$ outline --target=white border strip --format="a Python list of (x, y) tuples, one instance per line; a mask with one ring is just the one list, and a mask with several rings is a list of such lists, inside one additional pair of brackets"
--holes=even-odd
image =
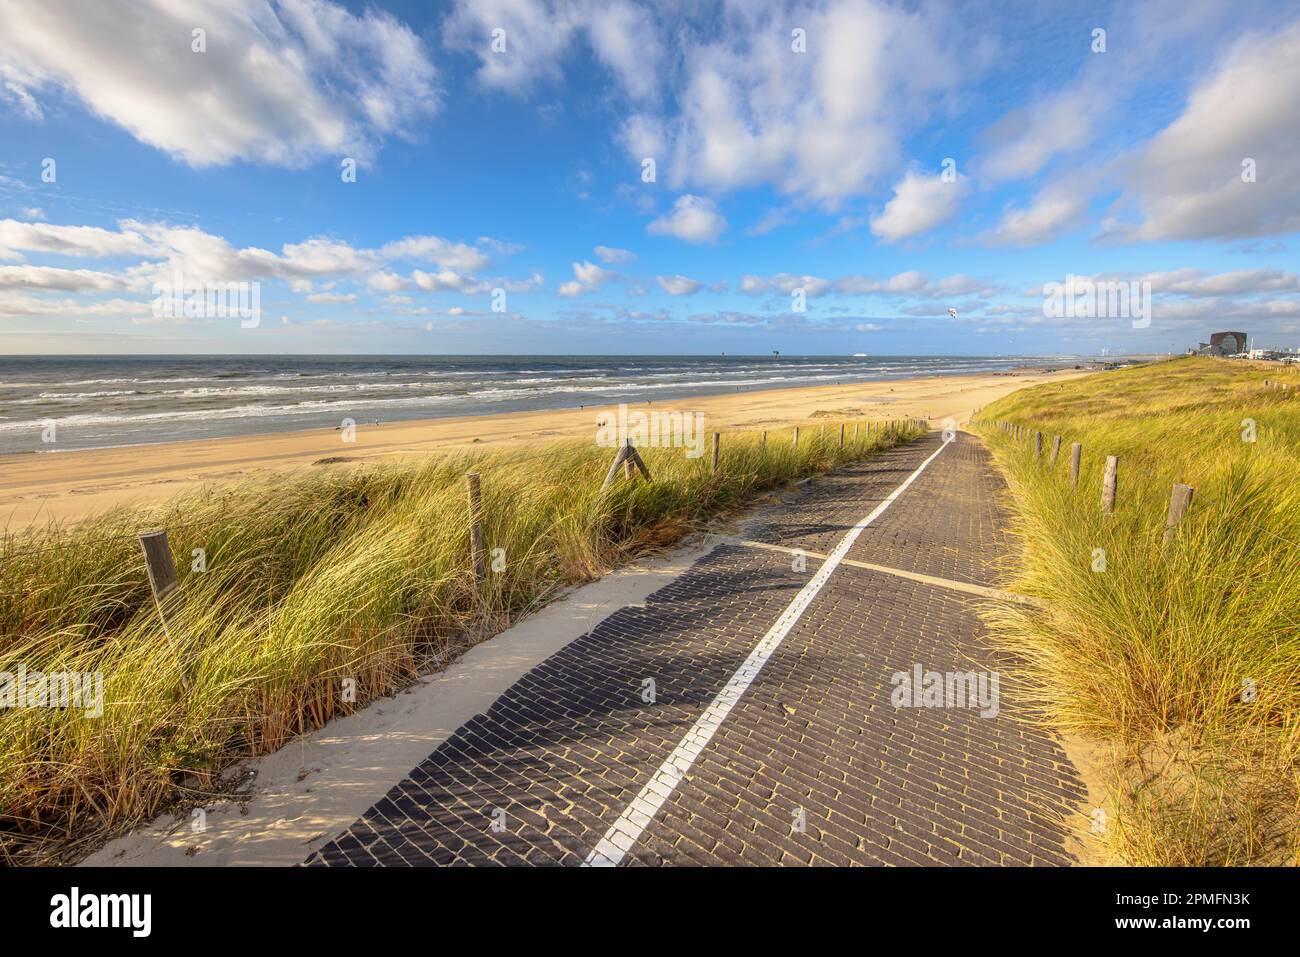
[(638, 840), (655, 815), (675, 789), (754, 679), (820, 591), (862, 532), (904, 492), (953, 439), (948, 439), (917, 468), (907, 479), (848, 532), (811, 579), (800, 591), (668, 757), (584, 861), (584, 866), (617, 866)]

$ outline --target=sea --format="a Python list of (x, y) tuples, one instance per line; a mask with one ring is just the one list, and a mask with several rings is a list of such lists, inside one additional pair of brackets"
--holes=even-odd
[(956, 375), (1050, 364), (1052, 360), (1005, 357), (904, 356), (796, 357), (770, 355), (701, 357), (627, 356), (155, 356), (101, 357), (0, 356), (0, 454), (55, 452), (340, 426), (346, 418), (357, 424), (661, 400), (763, 389), (889, 380), (928, 375)]

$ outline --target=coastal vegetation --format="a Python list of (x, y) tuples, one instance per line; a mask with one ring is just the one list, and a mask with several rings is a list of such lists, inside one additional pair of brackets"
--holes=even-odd
[[(511, 451), (431, 458), (422, 464), (320, 465), (302, 472), (219, 486), (155, 509), (126, 508), (36, 534), (0, 538), (0, 676), (69, 674), (102, 676), (103, 708), (8, 707), (0, 709), (0, 860), (28, 862), (71, 858), (114, 831), (148, 819), (170, 802), (203, 799), (228, 789), (222, 773), (241, 757), (271, 752), (292, 738), (401, 688), (575, 585), (703, 527), (707, 521), (798, 479), (916, 438), (922, 430), (910, 424), (867, 430), (865, 421), (840, 447), (837, 427), (805, 426), (796, 445), (791, 430), (724, 434), (716, 472), (710, 454), (688, 459), (681, 448), (641, 448), (652, 478), (602, 485), (614, 451), (588, 442), (520, 446)], [(180, 580), (179, 594), (156, 607), (136, 533), (153, 527), (166, 530)], [(470, 563), (465, 475), (481, 474), (483, 533), (491, 565), (480, 582)]]
[[(1300, 377), (1293, 369), (1187, 357), (1023, 389), (980, 410), (978, 426), (1011, 484), (1016, 530), (1023, 550), (1009, 587), (1041, 600), (1045, 608), (1005, 605), (986, 613), (995, 638), (1027, 664), (1024, 680), (1047, 721), (1069, 737), (1092, 743), (1106, 798), (1082, 824), (1107, 858), (1132, 864), (1205, 865), (1295, 863), (1300, 832), (1300, 563)], [(1166, 526), (1174, 483), (1193, 486), (1192, 506), (1168, 536)], [(1106, 456), (1118, 456), (1118, 488), (1113, 513), (1103, 514), (1100, 502)], [(1069, 448), (1076, 441), (1083, 446), (1077, 486), (1069, 480)], [(1035, 456), (1035, 432), (1043, 432), (1043, 453)], [(1061, 452), (1053, 461), (1054, 437), (1061, 436)]]

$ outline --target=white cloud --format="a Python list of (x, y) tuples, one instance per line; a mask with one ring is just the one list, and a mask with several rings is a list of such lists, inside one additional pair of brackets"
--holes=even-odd
[(980, 237), (989, 245), (1030, 245), (1052, 241), (1073, 227), (1080, 226), (1087, 209), (1089, 192), (1093, 183), (1090, 177), (1085, 176), (1071, 179), (1068, 183), (1050, 186), (1035, 196), (1027, 207), (1008, 206), (996, 227)]
[(480, 285), (473, 280), (454, 270), (446, 269), (433, 273), (416, 269), (411, 272), (411, 280), (421, 289), (428, 292), (454, 291), (469, 292), (480, 291)]
[[(40, 115), (36, 98), (52, 87), (73, 93), (94, 113), (121, 126), (140, 140), (198, 168), (241, 160), (296, 167), (324, 156), (348, 156), (367, 162), (385, 135), (408, 135), (415, 122), (435, 111), (438, 101), (435, 69), (419, 38), (390, 14), (370, 8), (357, 16), (331, 0), (232, 0), (216, 8), (204, 0), (145, 0), (124, 4), (48, 0), (38, 7), (16, 0), (0, 0), (0, 74), (11, 99), (17, 99), (29, 117)], [(191, 51), (191, 29), (207, 23), (207, 52)]]
[(843, 276), (833, 281), (832, 285), (836, 293), (843, 295), (877, 295), (887, 297), (912, 297), (922, 299), (935, 300), (966, 295), (991, 296), (1001, 291), (1001, 286), (961, 274), (956, 274), (934, 281), (919, 271), (910, 270), (882, 279), (857, 275)]
[[(525, 94), (537, 83), (559, 80), (573, 41), (584, 35), (597, 59), (613, 73), (623, 91), (636, 100), (654, 96), (662, 75), (663, 47), (650, 9), (625, 0), (459, 0), (443, 25), (444, 43), (451, 49), (479, 56), (478, 81), (486, 86), (515, 94)], [(504, 30), (504, 49), (493, 49), (494, 30)]]
[(8, 317), (29, 316), (44, 316), (54, 318), (63, 318), (69, 316), (118, 318), (151, 316), (151, 304), (146, 301), (133, 301), (118, 299), (90, 303), (78, 298), (57, 299), (41, 298), (0, 293), (0, 316)]
[(1057, 155), (1073, 151), (1093, 141), (1094, 125), (1105, 104), (1098, 88), (1086, 81), (1079, 85), (1062, 90), (1024, 109), (1012, 113), (996, 124), (990, 134), (998, 143), (979, 165), (979, 175), (999, 179), (1023, 179), (1035, 175)]
[(406, 279), (391, 271), (386, 270), (369, 275), (367, 279), (368, 287), (377, 291), (394, 293), (399, 291), (406, 287)]
[(576, 279), (588, 288), (597, 288), (614, 275), (611, 271), (605, 269), (584, 259), (582, 263), (573, 262), (573, 269)]
[(572, 265), (575, 279), (562, 284), (557, 290), (557, 294), (563, 297), (570, 298), (598, 289), (607, 281), (615, 277), (615, 273), (585, 260), (580, 263), (575, 261)]
[(626, 92), (636, 98), (650, 98), (655, 94), (662, 79), (661, 63), (664, 52), (649, 11), (624, 0), (599, 0), (588, 5), (583, 21), (586, 25), (588, 38), (598, 58), (613, 71)]
[(344, 304), (355, 303), (358, 297), (355, 293), (341, 294), (343, 293), (318, 293), (307, 296), (308, 301), (317, 304)]
[(686, 296), (693, 295), (701, 289), (703, 284), (698, 281), (682, 275), (674, 275), (672, 276), (657, 276), (656, 281), (664, 291), (673, 296)]
[(620, 248), (597, 245), (593, 251), (602, 262), (611, 265), (625, 265), (636, 261), (637, 256), (634, 252)]
[[(1215, 65), (1214, 69), (1192, 92), (1183, 113), (1151, 141), (1135, 158), (1120, 205), (1136, 209), (1136, 223), (1114, 218), (1103, 225), (1104, 232), (1121, 240), (1163, 241), (1208, 238), (1244, 238), (1293, 232), (1300, 228), (1300, 144), (1296, 132), (1296, 104), (1300, 102), (1300, 20), (1273, 34), (1253, 33), (1241, 37)], [(1243, 182), (1243, 160), (1255, 160), (1256, 182)]]
[(709, 198), (686, 194), (678, 198), (670, 212), (652, 221), (647, 228), (647, 232), (653, 235), (669, 235), (687, 242), (699, 244), (713, 242), (727, 227), (727, 221), (719, 211), (715, 202)]
[(129, 230), (115, 231), (89, 226), (64, 226), (4, 219), (0, 221), (0, 258), (19, 258), (15, 251), (28, 251), (75, 257), (147, 256), (157, 252), (159, 246), (140, 234)]
[[(739, 4), (725, 6), (706, 40), (684, 30), (681, 41), (683, 78), (677, 86), (676, 113), (634, 113), (624, 125), (625, 144), (634, 158), (657, 156), (672, 185), (723, 190), (770, 184), (782, 192), (833, 206), (846, 197), (868, 191), (879, 176), (897, 165), (903, 132), (922, 122), (931, 104), (965, 77), (982, 70), (990, 52), (982, 42), (957, 52), (943, 34), (958, 20), (942, 13), (912, 12), (874, 0), (833, 0), (795, 10)], [(806, 31), (808, 53), (791, 51), (791, 28), (795, 23)]]
[(411, 236), (387, 244), (380, 248), (379, 253), (382, 258), (430, 262), (441, 267), (470, 272), (478, 271), (491, 263), (491, 257), (480, 248), (463, 243), (450, 241), (436, 236)]
[(873, 232), (891, 242), (928, 232), (951, 217), (956, 212), (958, 203), (965, 190), (964, 180), (959, 177), (950, 183), (937, 175), (926, 175), (910, 170), (894, 188), (894, 195), (880, 215), (871, 218), (870, 225)]
[(0, 266), (0, 288), (6, 289), (21, 288), (47, 289), (76, 292), (96, 292), (125, 289), (126, 284), (121, 278), (110, 274), (83, 269), (66, 269), (44, 266), (20, 265), (16, 266)]
[[(447, 48), (478, 55), (480, 63), (476, 76), (484, 86), (522, 94), (539, 80), (554, 80), (560, 76), (560, 60), (577, 26), (570, 4), (545, 2), (538, 0), (460, 0), (443, 24), (443, 39)], [(493, 30), (504, 30), (504, 51), (492, 49)]]

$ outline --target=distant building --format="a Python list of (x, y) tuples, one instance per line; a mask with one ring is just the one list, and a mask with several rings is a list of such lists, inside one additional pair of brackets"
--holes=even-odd
[(1210, 335), (1209, 354), (1223, 356), (1240, 354), (1247, 351), (1247, 334), (1243, 332), (1217, 332)]

